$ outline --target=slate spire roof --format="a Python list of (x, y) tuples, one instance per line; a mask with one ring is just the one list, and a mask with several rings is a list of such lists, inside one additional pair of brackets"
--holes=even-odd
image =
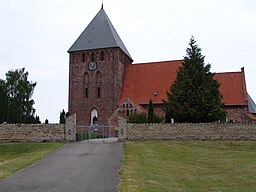
[(121, 48), (123, 52), (132, 59), (129, 53), (110, 20), (104, 10), (102, 5), (102, 7), (100, 10), (94, 18), (70, 48), (68, 51), (69, 52), (97, 49), (102, 48), (112, 48), (117, 47)]

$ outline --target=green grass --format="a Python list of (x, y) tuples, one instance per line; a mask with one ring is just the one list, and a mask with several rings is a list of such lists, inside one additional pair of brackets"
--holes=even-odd
[(0, 144), (0, 179), (12, 174), (13, 173), (21, 169), (26, 167), (31, 164), (41, 159), (45, 156), (61, 146), (63, 144), (61, 143), (11, 143), (9, 144)]
[(146, 141), (142, 142), (126, 142), (124, 145), (124, 160), (123, 167), (120, 174), (119, 192), (140, 192), (142, 191), (148, 192), (191, 191), (231, 191), (256, 191), (256, 142), (200, 142), (201, 141), (187, 142), (159, 141)]

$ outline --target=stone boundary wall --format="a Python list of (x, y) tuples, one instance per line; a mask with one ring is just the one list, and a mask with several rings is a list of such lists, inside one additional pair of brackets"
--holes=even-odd
[(119, 131), (119, 139), (122, 140), (183, 140), (181, 141), (190, 140), (245, 140), (256, 141), (256, 124), (127, 124), (126, 119), (119, 117), (118, 121)]
[(75, 136), (76, 134), (76, 115), (74, 114), (75, 115), (70, 115), (66, 120), (66, 124), (5, 124), (7, 123), (0, 124), (0, 142), (64, 142), (62, 141), (74, 142), (76, 138)]

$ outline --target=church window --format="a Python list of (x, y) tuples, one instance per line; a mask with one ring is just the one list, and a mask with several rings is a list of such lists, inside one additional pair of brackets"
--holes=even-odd
[(86, 86), (85, 91), (85, 97), (88, 98), (88, 88)]
[(125, 104), (123, 104), (123, 108), (125, 108)]
[(89, 76), (88, 72), (85, 72), (84, 75), (84, 83), (85, 85), (89, 83)]
[(129, 116), (129, 111), (130, 113), (129, 109), (127, 109), (126, 114), (126, 116)]
[(81, 58), (82, 62), (85, 62), (86, 57), (85, 54), (86, 53), (83, 53)]
[(101, 91), (100, 87), (97, 87), (97, 97), (100, 98), (101, 96)]
[(102, 81), (101, 73), (98, 71), (96, 74), (96, 83), (101, 83)]
[(101, 55), (101, 61), (104, 61), (104, 52), (102, 50)]
[(95, 60), (95, 53), (92, 53), (91, 56), (91, 61), (94, 62)]
[(110, 57), (109, 55), (111, 61), (112, 60), (114, 59), (114, 54), (112, 50), (110, 52)]

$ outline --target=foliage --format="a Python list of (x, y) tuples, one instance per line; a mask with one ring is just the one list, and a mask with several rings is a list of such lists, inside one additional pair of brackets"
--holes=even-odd
[(148, 105), (148, 123), (154, 123), (154, 116), (155, 116), (154, 112), (154, 108), (153, 103), (151, 97)]
[(194, 123), (205, 122), (211, 122), (221, 120), (225, 117), (225, 114), (221, 100), (221, 95), (219, 91), (219, 82), (213, 78), (214, 74), (210, 72), (211, 65), (209, 64), (205, 65), (204, 60), (205, 56), (201, 55), (201, 50), (196, 43), (196, 42), (192, 36), (189, 43), (189, 46), (186, 51), (186, 56), (184, 57), (184, 61), (183, 65), (178, 68), (177, 77), (170, 89), (167, 93), (168, 101), (165, 101), (165, 105), (166, 121), (170, 121), (170, 118), (174, 118), (175, 122), (190, 122)]
[(0, 123), (5, 122), (7, 120), (7, 116), (8, 102), (7, 91), (6, 86), (6, 82), (4, 80), (0, 79), (0, 99), (1, 97), (0, 102)]
[(164, 118), (155, 114), (154, 115), (154, 122), (152, 123), (160, 123), (164, 122)]
[(39, 123), (39, 118), (35, 118), (35, 109), (33, 108), (34, 102), (32, 98), (33, 92), (36, 84), (28, 80), (29, 73), (25, 71), (25, 67), (21, 69), (13, 70), (6, 72), (6, 80), (0, 80), (0, 94), (1, 98), (0, 105), (1, 109), (0, 110), (0, 122), (17, 123)]
[(61, 143), (14, 143), (10, 144), (0, 144), (0, 179), (9, 175), (21, 169), (26, 167), (31, 164), (32, 164), (48, 154), (58, 148), (63, 144)]
[(187, 142), (177, 141), (138, 141), (134, 142), (124, 142), (124, 161), (120, 175), (119, 190), (121, 192), (127, 191), (132, 192), (138, 192), (143, 191), (152, 192), (159, 191), (163, 192), (176, 191), (255, 191), (256, 187), (256, 173), (255, 169), (256, 147), (256, 143), (248, 141), (224, 142), (215, 141), (213, 142), (191, 141)]
[[(128, 118), (128, 123), (148, 123), (148, 117), (146, 113), (132, 113), (134, 114), (130, 114)], [(152, 123), (160, 123), (164, 121), (165, 120), (161, 117), (154, 114), (154, 122)]]
[(65, 124), (66, 120), (66, 114), (64, 110), (64, 108), (61, 113), (60, 111), (60, 118), (59, 123), (61, 124)]
[(71, 115), (70, 112), (66, 112), (66, 118)]
[(132, 113), (134, 114), (130, 114), (128, 118), (128, 122), (131, 123), (147, 123), (147, 114), (145, 113)]
[(44, 123), (45, 124), (49, 124), (49, 120), (47, 118)]

